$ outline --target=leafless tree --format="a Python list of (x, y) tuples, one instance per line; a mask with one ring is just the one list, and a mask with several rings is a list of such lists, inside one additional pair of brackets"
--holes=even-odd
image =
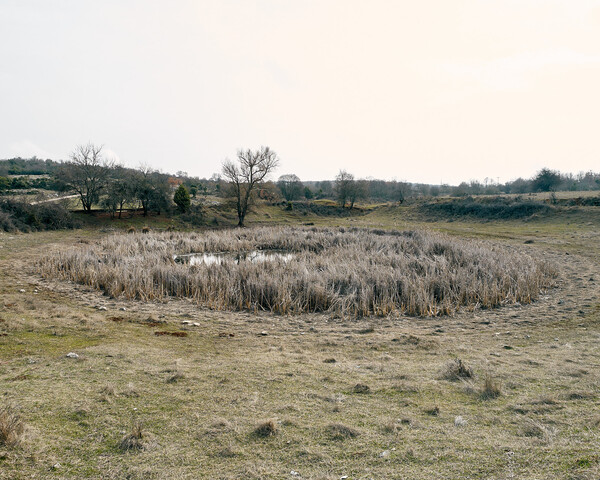
[(74, 190), (79, 195), (83, 209), (87, 213), (91, 212), (92, 205), (98, 202), (101, 190), (106, 187), (109, 177), (109, 172), (113, 162), (104, 158), (102, 154), (102, 146), (97, 146), (91, 143), (84, 145), (78, 145), (70, 156), (70, 161), (65, 163), (59, 172), (58, 176), (66, 185)]
[(266, 177), (270, 173), (278, 166), (279, 160), (276, 154), (268, 147), (262, 147), (255, 151), (249, 149), (245, 150), (239, 150), (237, 154), (238, 159), (237, 163), (227, 160), (223, 163), (222, 170), (223, 175), (230, 185), (236, 204), (238, 219), (238, 226), (243, 228), (245, 218), (253, 198), (253, 193), (257, 185), (261, 183)]
[(344, 170), (340, 170), (338, 174), (335, 179), (335, 184), (334, 189), (339, 203), (342, 208), (344, 208), (348, 200), (351, 199), (355, 182), (354, 177), (351, 173), (349, 173)]

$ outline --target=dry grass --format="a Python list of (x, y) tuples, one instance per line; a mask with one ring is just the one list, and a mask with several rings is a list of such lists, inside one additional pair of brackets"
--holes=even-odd
[(499, 397), (501, 394), (501, 387), (500, 383), (491, 376), (491, 374), (487, 373), (484, 380), (484, 384), (481, 393), (481, 399), (491, 399)]
[(352, 428), (339, 423), (330, 424), (326, 429), (326, 430), (330, 437), (335, 440), (344, 440), (349, 438), (353, 438), (358, 437), (360, 433), (356, 430)]
[(15, 447), (21, 443), (24, 431), (24, 423), (13, 407), (9, 406), (4, 406), (0, 411), (0, 446)]
[(451, 381), (457, 381), (463, 379), (468, 379), (474, 377), (474, 373), (472, 368), (466, 364), (460, 359), (457, 358), (447, 363), (444, 368), (442, 372), (442, 378)]
[[(66, 250), (84, 236), (92, 247), (100, 241), (100, 231), (55, 232), (0, 238), (0, 330), (8, 335), (0, 337), (0, 399), (18, 405), (27, 426), (19, 449), (0, 448), (0, 478), (123, 479), (266, 479), (296, 478), (330, 480), (342, 478), (482, 479), (597, 479), (600, 474), (598, 409), (600, 314), (597, 295), (600, 277), (598, 229), (586, 227), (587, 217), (581, 228), (576, 223), (551, 229), (539, 221), (512, 225), (443, 223), (426, 226), (505, 243), (503, 250), (532, 250), (556, 263), (561, 272), (559, 288), (530, 305), (462, 312), (447, 318), (338, 319), (318, 314), (280, 316), (206, 310), (187, 298), (152, 303), (105, 297), (100, 291), (67, 282), (41, 279), (27, 268), (37, 259), (54, 249)], [(118, 448), (133, 415), (144, 424), (142, 445), (152, 431), (156, 439), (147, 447), (126, 452)], [(456, 357), (461, 359), (481, 377), (451, 382), (440, 379), (440, 367)], [(480, 400), (486, 369), (503, 382), (502, 395), (491, 401)], [(250, 434), (262, 419), (278, 418), (279, 434), (264, 439)], [(361, 435), (336, 439), (331, 424), (343, 425)], [(164, 383), (179, 367), (187, 377), (181, 383)], [(150, 328), (138, 321), (152, 315), (166, 324)], [(186, 331), (189, 337), (155, 336), (153, 331)], [(357, 383), (370, 385), (371, 394), (361, 395), (350, 392)], [(76, 362), (64, 356), (72, 350), (86, 360)], [(199, 328), (181, 326), (183, 319), (201, 323)], [(527, 237), (536, 238), (533, 247), (522, 246)], [(473, 382), (473, 391), (466, 394), (463, 382)], [(375, 323), (374, 333), (357, 333)], [(120, 323), (108, 319), (117, 315), (126, 319)], [(407, 228), (400, 215), (397, 228)], [(30, 299), (38, 308), (29, 310)], [(438, 416), (427, 412), (439, 408)]]
[(270, 419), (260, 423), (256, 427), (253, 431), (252, 434), (255, 436), (264, 438), (274, 436), (278, 433), (278, 428), (277, 424), (275, 420)]
[[(39, 265), (39, 269), (46, 277), (58, 277), (94, 287), (113, 297), (148, 300), (162, 300), (169, 296), (190, 298), (200, 304), (219, 310), (265, 310), (281, 314), (315, 312), (329, 312), (344, 316), (383, 316), (395, 314), (434, 316), (453, 313), (462, 307), (489, 308), (516, 302), (525, 304), (537, 299), (541, 291), (553, 285), (555, 272), (548, 264), (524, 254), (480, 242), (468, 242), (433, 233), (409, 231), (404, 232), (357, 229), (335, 229), (263, 227), (243, 231), (235, 230), (201, 233), (157, 233), (109, 236), (92, 245), (84, 245), (46, 257)], [(220, 264), (182, 264), (174, 261), (174, 255), (213, 252), (249, 252), (257, 250), (281, 250), (295, 254), (293, 259), (255, 263), (230, 259)]]
[(134, 421), (131, 428), (131, 431), (123, 437), (119, 444), (119, 448), (124, 451), (132, 451), (141, 450), (147, 448), (149, 437), (149, 435), (144, 431), (142, 423), (139, 421)]

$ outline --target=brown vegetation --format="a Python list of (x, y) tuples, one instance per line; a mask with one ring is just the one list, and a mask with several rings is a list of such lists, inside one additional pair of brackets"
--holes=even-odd
[[(45, 276), (67, 279), (99, 289), (111, 296), (149, 300), (162, 300), (169, 296), (192, 298), (197, 303), (219, 310), (264, 310), (281, 314), (315, 312), (329, 312), (340, 315), (359, 316), (400, 314), (426, 316), (450, 314), (465, 306), (472, 308), (490, 308), (510, 303), (529, 303), (537, 298), (541, 291), (553, 285), (555, 272), (551, 266), (526, 254), (479, 242), (453, 239), (440, 234), (410, 231), (406, 232), (356, 229), (278, 228), (263, 227), (241, 232), (237, 230), (197, 233), (156, 233), (109, 236), (92, 245), (83, 245), (46, 257), (38, 266)], [(295, 253), (291, 260), (277, 259), (267, 262), (236, 261), (233, 257), (217, 264), (190, 264), (174, 262), (175, 255), (222, 252), (240, 253), (258, 250), (275, 250)]]
[(24, 425), (20, 417), (10, 405), (0, 409), (0, 446), (13, 447), (18, 446), (22, 439), (24, 431)]

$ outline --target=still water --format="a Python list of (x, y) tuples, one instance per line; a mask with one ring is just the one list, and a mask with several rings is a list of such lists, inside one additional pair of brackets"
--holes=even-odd
[(244, 262), (257, 263), (280, 260), (286, 262), (294, 258), (294, 254), (289, 252), (273, 250), (254, 250), (256, 251), (232, 253), (231, 252), (219, 253), (196, 253), (181, 255), (176, 255), (173, 259), (177, 262), (192, 265), (207, 264), (205, 265), (217, 264), (221, 264), (228, 261), (232, 261), (238, 264)]

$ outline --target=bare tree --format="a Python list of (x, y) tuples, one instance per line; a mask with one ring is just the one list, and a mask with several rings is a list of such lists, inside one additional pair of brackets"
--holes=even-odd
[(227, 160), (223, 163), (222, 170), (223, 175), (229, 182), (232, 192), (232, 196), (235, 198), (238, 218), (238, 226), (243, 228), (245, 218), (253, 198), (253, 193), (257, 185), (264, 181), (266, 176), (278, 166), (279, 160), (276, 154), (268, 147), (262, 147), (255, 151), (249, 149), (245, 150), (239, 150), (237, 154), (238, 160), (237, 164), (231, 161)]
[(364, 199), (368, 197), (368, 184), (366, 180), (355, 180), (350, 184), (349, 195), (350, 206), (350, 210), (352, 210), (354, 206), (356, 201)]
[(335, 179), (335, 184), (334, 189), (339, 203), (342, 208), (344, 208), (348, 200), (351, 199), (355, 182), (354, 177), (351, 173), (349, 173), (344, 170), (340, 170), (338, 174)]
[(66, 162), (60, 170), (58, 175), (59, 179), (69, 187), (76, 191), (80, 198), (83, 209), (87, 213), (91, 212), (92, 205), (98, 202), (101, 190), (107, 186), (109, 175), (109, 171), (113, 163), (105, 159), (102, 154), (102, 146), (97, 146), (89, 143), (86, 145), (78, 145), (71, 154), (69, 162)]

